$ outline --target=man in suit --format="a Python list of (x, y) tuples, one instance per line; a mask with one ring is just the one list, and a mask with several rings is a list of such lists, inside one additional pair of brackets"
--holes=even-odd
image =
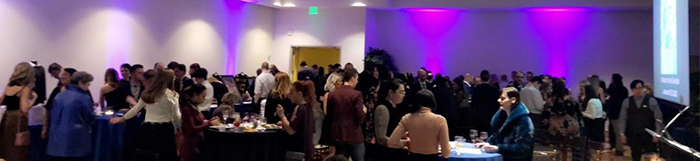
[[(176, 92), (181, 93), (185, 89), (190, 86), (194, 84), (194, 81), (191, 79), (185, 76), (186, 74), (186, 65), (182, 64), (176, 64), (174, 68), (171, 68), (173, 70), (176, 77), (176, 79), (174, 83), (175, 89)], [(180, 94), (181, 96), (184, 94)], [(170, 65), (168, 65), (169, 67), (170, 68)]]
[(473, 80), (474, 80), (470, 73), (466, 73), (465, 75), (465, 79), (463, 81), (463, 89), (465, 97), (465, 98), (470, 99), (472, 95), (473, 87), (474, 84)]
[(418, 72), (418, 80), (414, 82), (411, 86), (411, 95), (415, 95), (418, 91), (425, 89), (430, 90), (432, 89), (432, 85), (428, 80), (428, 74), (426, 69), (425, 68), (421, 68)]
[(362, 93), (354, 89), (358, 82), (359, 77), (357, 73), (354, 69), (344, 70), (343, 77), (343, 85), (335, 89), (335, 91), (331, 92), (328, 97), (328, 117), (332, 119), (331, 140), (336, 143), (337, 150), (336, 154), (342, 154), (348, 157), (351, 157), (355, 161), (363, 161), (365, 154), (364, 137), (361, 129), (367, 110), (363, 105)]
[(479, 131), (486, 131), (492, 133), (490, 127), (490, 123), (493, 116), (499, 108), (499, 102), (497, 101), (499, 97), (499, 93), (497, 89), (493, 87), (488, 83), (490, 78), (490, 74), (487, 70), (483, 70), (480, 75), (482, 83), (478, 85), (473, 89), (472, 102), (472, 106), (475, 110), (476, 126)]
[(300, 70), (298, 71), (297, 80), (314, 80), (315, 78), (315, 74), (313, 70), (309, 67), (308, 67), (306, 62), (304, 61), (303, 60), (300, 64)]

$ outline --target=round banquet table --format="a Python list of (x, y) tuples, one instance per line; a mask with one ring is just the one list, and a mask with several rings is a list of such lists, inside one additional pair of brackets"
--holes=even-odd
[(211, 129), (205, 130), (205, 139), (203, 148), (200, 153), (206, 158), (204, 159), (211, 161), (284, 161), (287, 148), (286, 139), (289, 135), (282, 130), (267, 130), (263, 132), (250, 133), (229, 131), (221, 132), (217, 129)]
[(124, 144), (124, 132), (127, 125), (123, 123), (119, 124), (110, 124), (109, 120), (111, 116), (102, 115), (100, 116), (95, 116), (94, 124), (93, 129), (93, 155), (87, 160), (102, 161), (121, 161), (122, 159)]
[[(481, 154), (464, 153), (460, 153), (458, 154), (454, 149), (451, 154), (449, 159), (447, 159), (440, 157), (441, 159), (439, 160), (444, 161), (503, 161), (503, 160), (502, 156), (498, 153), (487, 153), (482, 151)], [(462, 143), (462, 148), (473, 149), (474, 149), (475, 144), (471, 143)]]

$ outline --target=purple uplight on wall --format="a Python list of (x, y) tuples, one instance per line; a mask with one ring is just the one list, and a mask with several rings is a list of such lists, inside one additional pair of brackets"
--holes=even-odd
[(528, 8), (524, 10), (528, 18), (529, 25), (537, 37), (540, 38), (546, 63), (543, 64), (546, 71), (549, 75), (560, 77), (562, 76), (570, 78), (569, 68), (570, 68), (569, 60), (572, 46), (574, 46), (579, 36), (581, 36), (582, 31), (588, 27), (589, 11), (592, 9), (579, 7), (549, 7), (545, 8)]
[(240, 1), (251, 3), (258, 3), (258, 0), (242, 0)]
[(423, 62), (420, 62), (422, 66), (434, 73), (449, 73), (442, 59), (450, 58), (446, 54), (442, 45), (446, 41), (444, 37), (455, 24), (458, 18), (463, 11), (462, 10), (429, 8), (411, 8), (407, 9), (400, 9), (407, 14), (410, 21), (410, 26), (414, 27), (415, 31), (423, 38), (420, 41), (426, 46), (421, 50)]

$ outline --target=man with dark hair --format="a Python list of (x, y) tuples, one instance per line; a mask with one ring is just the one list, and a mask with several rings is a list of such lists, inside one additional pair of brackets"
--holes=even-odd
[(196, 83), (203, 85), (206, 89), (206, 93), (204, 102), (198, 105), (197, 107), (200, 112), (204, 115), (207, 120), (211, 117), (210, 110), (212, 102), (214, 99), (214, 89), (213, 87), (207, 79), (208, 75), (208, 71), (204, 68), (198, 68), (192, 75), (192, 77)]
[(175, 70), (179, 65), (180, 64), (174, 61), (171, 61), (167, 66), (168, 69)]
[[(62, 70), (62, 66), (54, 62), (55, 63), (50, 64), (48, 70), (48, 71), (52, 77), (56, 78), (54, 79), (59, 79), (60, 74)], [(60, 80), (59, 83), (60, 85)]]
[(520, 92), (521, 98), (521, 102), (526, 106), (530, 113), (530, 116), (536, 129), (542, 128), (541, 118), (541, 114), (544, 109), (545, 102), (539, 89), (542, 84), (543, 80), (540, 76), (534, 76), (529, 82)]
[(336, 88), (336, 90), (330, 93), (328, 97), (328, 117), (331, 118), (332, 125), (331, 140), (335, 142), (337, 151), (336, 154), (340, 154), (351, 157), (355, 161), (363, 161), (365, 154), (364, 138), (361, 126), (364, 120), (367, 109), (363, 105), (362, 93), (354, 89), (358, 82), (359, 77), (357, 73), (353, 68), (349, 70), (345, 70), (343, 74), (343, 85)]
[(173, 70), (176, 77), (176, 79), (174, 83), (175, 90), (182, 96), (182, 94), (181, 92), (188, 87), (194, 84), (193, 80), (185, 76), (186, 70), (187, 67), (183, 64), (178, 64), (171, 70)]
[(313, 65), (312, 66), (312, 70), (314, 73), (318, 73), (319, 66), (315, 64)]
[(639, 161), (642, 155), (649, 152), (655, 152), (657, 148), (655, 144), (658, 142), (658, 138), (652, 136), (644, 130), (647, 129), (654, 130), (655, 132), (660, 134), (663, 127), (662, 123), (655, 120), (663, 120), (661, 111), (657, 102), (653, 97), (645, 94), (644, 82), (640, 80), (634, 80), (630, 85), (633, 95), (622, 102), (620, 113), (618, 121), (619, 121), (618, 129), (620, 137), (622, 143), (628, 143), (632, 152), (632, 157), (634, 161)]
[(198, 63), (194, 63), (189, 66), (190, 70), (189, 68), (190, 71), (189, 74), (192, 75), (196, 70), (201, 68), (201, 67)]
[(529, 82), (534, 76), (533, 72), (529, 71), (526, 73), (526, 74), (524, 82), (524, 84), (527, 84), (525, 85), (529, 84)]
[(475, 84), (476, 87), (472, 90), (472, 108), (475, 108), (476, 115), (475, 119), (476, 125), (477, 130), (482, 131), (486, 131), (492, 133), (490, 126), (491, 119), (496, 112), (499, 108), (499, 102), (497, 101), (500, 96), (498, 90), (489, 84), (490, 74), (488, 70), (483, 70), (480, 75), (481, 83), (479, 84)]
[(344, 69), (344, 70), (355, 69), (356, 70), (354, 66), (351, 62), (349, 62), (345, 64)]
[(522, 72), (518, 72), (514, 75), (513, 76), (513, 81), (509, 83), (510, 84), (506, 87), (514, 87), (519, 90), (523, 89), (522, 88), (523, 82), (522, 78), (523, 79), (524, 77)]
[(120, 66), (120, 71), (122, 78), (121, 76), (120, 84), (122, 84), (129, 83), (131, 75), (130, 73), (131, 67), (131, 65), (127, 63), (125, 63)]
[(308, 64), (304, 61), (302, 61), (300, 65), (300, 70), (298, 71), (297, 80), (314, 80), (315, 76), (315, 74), (311, 68), (306, 65)]

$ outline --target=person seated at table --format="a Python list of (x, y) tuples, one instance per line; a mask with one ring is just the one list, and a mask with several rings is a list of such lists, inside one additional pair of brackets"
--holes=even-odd
[(181, 120), (181, 114), (179, 108), (179, 96), (175, 91), (170, 89), (173, 85), (175, 78), (173, 71), (169, 69), (165, 69), (157, 72), (151, 86), (146, 89), (138, 103), (132, 108), (121, 118), (112, 118), (109, 122), (113, 124), (122, 123), (136, 116), (144, 107), (147, 111), (145, 115), (145, 119), (139, 131), (139, 141), (136, 150), (136, 155), (132, 158), (137, 161), (144, 160), (152, 160), (156, 157), (167, 161), (177, 160), (176, 149), (174, 134), (175, 129), (173, 123)]
[[(284, 109), (284, 110), (288, 112), (292, 112), (296, 104), (292, 103), (289, 97), (290, 87), (291, 89), (291, 83), (290, 78), (288, 74), (283, 72), (279, 72), (279, 73), (275, 75), (275, 87), (267, 98), (264, 115), (267, 119), (268, 123), (274, 124), (280, 121), (279, 117), (276, 117), (275, 114), (276, 106), (281, 105)], [(287, 117), (290, 113), (286, 113)]]
[(520, 94), (515, 87), (504, 88), (499, 100), (501, 106), (499, 111), (493, 116), (491, 124), (492, 130), (492, 135), (483, 143), (477, 143), (475, 148), (483, 148), (485, 152), (497, 152), (501, 154), (505, 161), (518, 160), (516, 161), (532, 160), (533, 156), (534, 141), (533, 137), (534, 131), (534, 125), (529, 117), (529, 111), (521, 101), (520, 98)]
[(286, 116), (283, 105), (278, 105), (276, 109), (277, 116), (280, 118), (281, 125), (286, 132), (293, 136), (289, 139), (288, 150), (299, 153), (303, 153), (305, 160), (312, 160), (314, 155), (313, 135), (315, 131), (313, 108), (316, 104), (314, 86), (312, 82), (307, 80), (308, 81), (297, 81), (293, 83), (288, 95), (289, 99), (295, 104), (297, 105), (289, 120)]
[(213, 116), (214, 116), (224, 120), (223, 115), (226, 115), (231, 116), (235, 111), (235, 105), (240, 102), (239, 98), (236, 94), (231, 92), (226, 92), (221, 99), (221, 105), (219, 105), (216, 109), (213, 114)]
[(203, 114), (197, 110), (197, 105), (198, 105), (204, 102), (206, 93), (204, 92), (207, 88), (200, 84), (196, 84), (187, 88), (183, 93), (186, 100), (181, 110), (182, 112), (182, 137), (181, 142), (178, 143), (180, 157), (181, 161), (202, 160), (202, 158), (198, 156), (200, 148), (200, 141), (204, 138), (203, 131), (205, 130), (210, 126), (216, 126), (221, 124), (218, 117), (214, 116), (211, 120), (205, 120)]
[(71, 78), (70, 84), (65, 87), (66, 91), (59, 93), (53, 101), (53, 108), (51, 111), (51, 124), (48, 143), (46, 153), (54, 160), (74, 160), (79, 161), (85, 156), (91, 153), (92, 149), (91, 143), (92, 131), (92, 126), (95, 116), (93, 110), (93, 101), (88, 93), (89, 87), (94, 78), (93, 76), (85, 72), (76, 72)]
[(377, 143), (381, 146), (378, 151), (380, 155), (376, 155), (377, 159), (385, 161), (394, 160), (404, 160), (407, 152), (401, 149), (390, 148), (387, 144), (389, 137), (387, 134), (391, 134), (398, 125), (403, 115), (402, 111), (397, 106), (403, 101), (406, 91), (402, 81), (397, 79), (381, 83), (378, 96), (380, 99), (374, 113), (374, 124)]
[[(404, 115), (398, 125), (393, 131), (387, 143), (390, 148), (402, 148), (407, 147), (410, 153), (408, 157), (408, 161), (435, 161), (439, 160), (439, 152), (438, 147), (442, 148), (441, 154), (443, 158), (450, 158), (451, 148), (449, 144), (449, 133), (446, 119), (442, 116), (433, 113), (437, 105), (433, 93), (426, 89), (420, 91), (413, 97), (416, 104), (409, 109), (410, 114)], [(405, 140), (402, 140), (406, 134), (407, 131), (409, 139)]]

